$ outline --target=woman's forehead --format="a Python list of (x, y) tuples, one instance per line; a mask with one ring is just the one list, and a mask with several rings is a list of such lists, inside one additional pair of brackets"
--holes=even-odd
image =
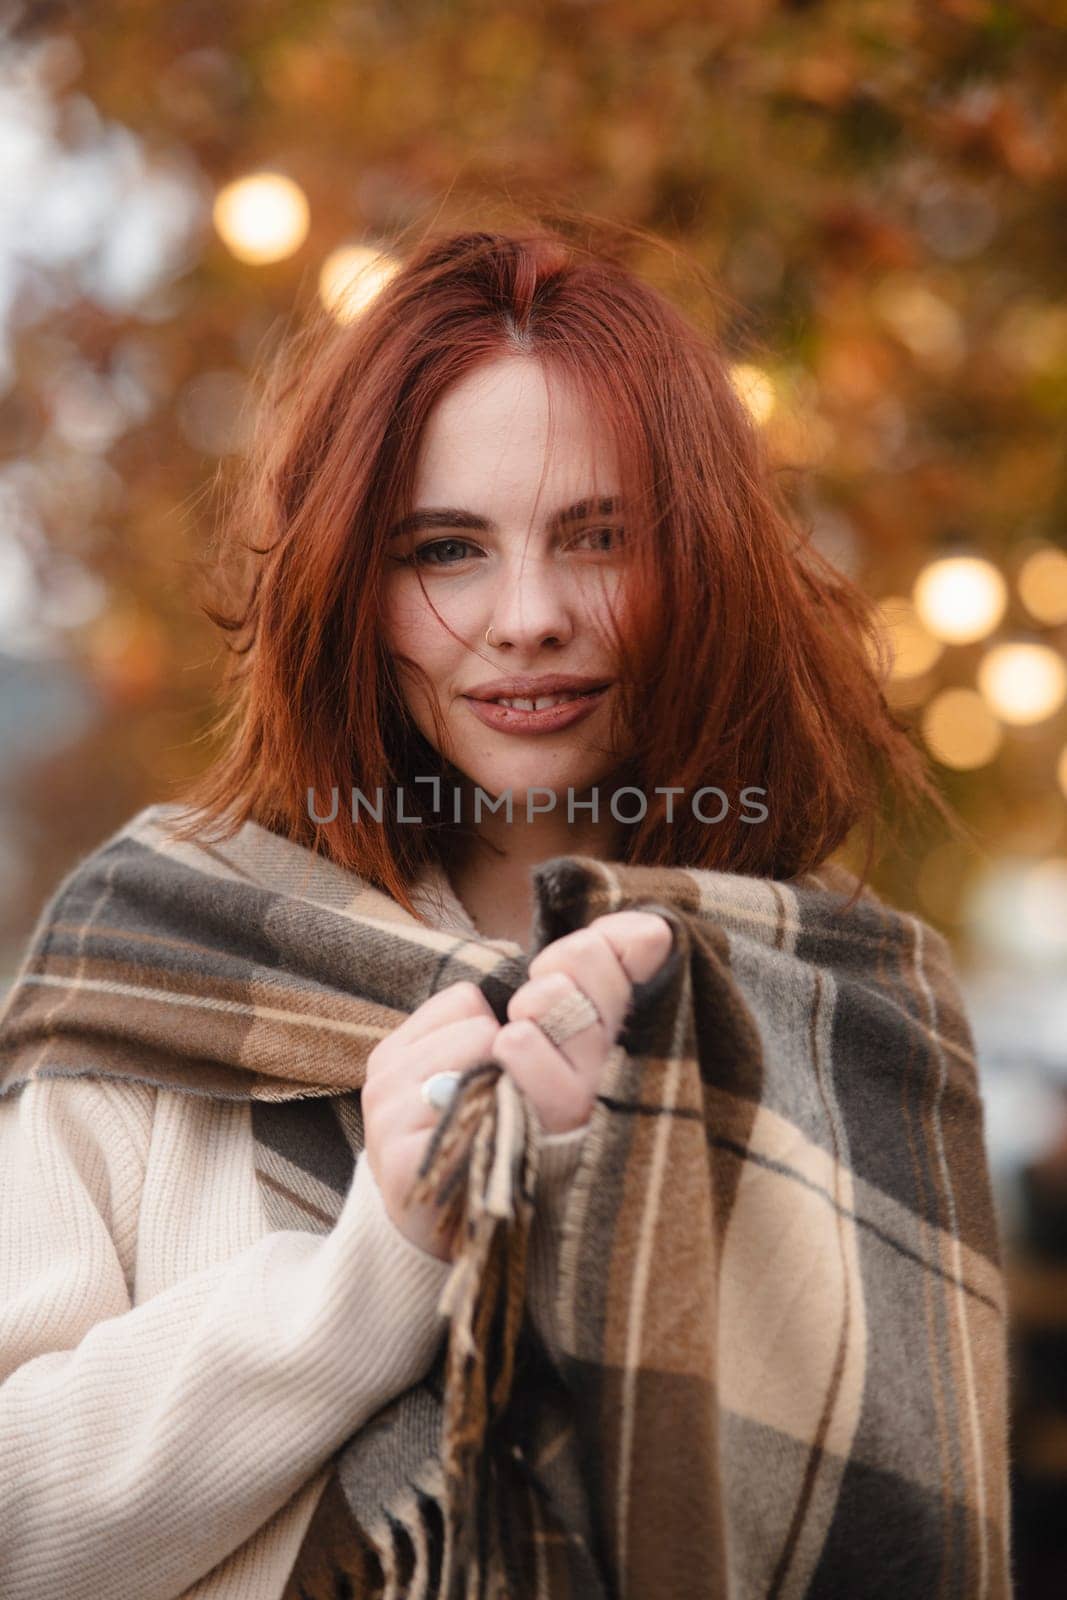
[(441, 397), (427, 418), (416, 468), (416, 504), (435, 502), (448, 489), (448, 504), (462, 504), (491, 513), (481, 502), (529, 496), (532, 487), (544, 482), (545, 514), (583, 496), (599, 496), (616, 491), (616, 449), (608, 426), (572, 386), (527, 358), (508, 359), (470, 372)]

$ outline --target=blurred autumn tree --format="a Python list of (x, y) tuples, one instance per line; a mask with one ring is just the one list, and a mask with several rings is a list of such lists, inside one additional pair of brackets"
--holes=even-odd
[[(137, 137), (147, 162), (180, 167), (200, 199), (199, 221), (167, 284), (130, 308), (78, 294), (47, 316), (17, 316), (13, 379), (0, 404), (0, 446), (6, 459), (36, 468), (45, 567), (73, 558), (106, 586), (103, 610), (63, 633), (96, 706), (84, 735), (9, 772), (9, 802), (27, 869), (4, 914), (12, 953), (59, 872), (140, 806), (162, 798), (210, 757), (202, 741), (222, 648), (188, 598), (189, 567), (211, 544), (218, 462), (240, 462), (240, 398), (249, 373), (308, 301), (329, 253), (429, 217), (460, 222), (551, 199), (656, 233), (724, 285), (728, 309), (716, 331), (738, 362), (758, 362), (758, 396), (779, 460), (806, 469), (797, 492), (820, 545), (878, 595), (907, 595), (920, 569), (948, 540), (968, 539), (1012, 579), (1026, 541), (1064, 542), (1065, 496), (1061, 434), (1067, 387), (1064, 29), (1054, 7), (979, 0), (684, 3), (668, 0), (550, 0), (538, 7), (299, 0), (109, 0), (87, 7), (22, 5), (10, 44), (53, 40), (44, 70), (63, 132), (75, 146), (92, 108)], [(1034, 729), (1008, 729), (996, 758), (969, 772), (938, 769), (949, 796), (992, 848), (1017, 842), (1040, 854), (1065, 850), (1064, 807), (1054, 771), (1067, 731), (1063, 711)], [(224, 184), (265, 167), (289, 176), (308, 200), (309, 230), (295, 253), (266, 266), (235, 259), (211, 227), (211, 199)], [(93, 419), (122, 382), (143, 397), (102, 440), (69, 423), (57, 428), (56, 371), (74, 358), (90, 388), (81, 408)], [(917, 717), (935, 687), (971, 683), (984, 643), (952, 648), (900, 692), (901, 708)], [(632, 263), (705, 318), (709, 311), (698, 281), (649, 244)], [(950, 855), (923, 912), (952, 931), (964, 866)], [(915, 863), (887, 862), (881, 884), (902, 905), (915, 900)], [(1003, 629), (1035, 627), (1013, 591)], [(1062, 652), (1063, 624), (1036, 630)]]

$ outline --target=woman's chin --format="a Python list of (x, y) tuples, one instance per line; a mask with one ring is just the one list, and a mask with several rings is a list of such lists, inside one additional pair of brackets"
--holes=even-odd
[[(473, 764), (465, 769), (470, 784), (495, 801), (509, 793), (514, 811), (525, 814), (528, 803), (534, 815), (545, 811), (549, 790), (557, 796), (555, 809), (565, 815), (568, 793), (575, 798), (602, 782), (607, 773), (578, 762), (551, 763), (542, 758), (528, 761), (512, 760), (506, 769)], [(590, 816), (587, 810), (577, 814), (581, 817)]]

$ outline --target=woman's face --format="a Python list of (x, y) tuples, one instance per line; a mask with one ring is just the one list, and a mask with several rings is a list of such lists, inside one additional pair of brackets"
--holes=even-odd
[[(597, 784), (619, 765), (619, 755), (607, 750), (609, 717), (617, 669), (610, 646), (609, 605), (621, 612), (625, 559), (613, 443), (568, 387), (555, 381), (552, 391), (553, 439), (549, 439), (548, 382), (552, 381), (536, 360), (510, 356), (488, 363), (459, 382), (438, 401), (424, 429), (414, 488), (413, 513), (389, 541), (384, 628), (391, 653), (408, 656), (427, 673), (443, 717), (447, 742), (442, 754), (490, 796), (509, 790), (520, 805), (528, 787), (552, 788), (565, 815), (568, 786), (578, 792)], [(574, 717), (574, 706), (530, 721), (471, 698), (472, 692), (507, 693), (494, 680), (570, 674), (607, 687)], [(398, 668), (402, 690), (417, 726), (431, 744), (436, 742), (425, 693), (401, 661)], [(523, 698), (547, 693), (533, 686)]]

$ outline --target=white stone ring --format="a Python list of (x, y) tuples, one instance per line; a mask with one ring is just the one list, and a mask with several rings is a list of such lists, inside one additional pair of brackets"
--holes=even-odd
[(429, 1107), (441, 1113), (447, 1110), (455, 1096), (461, 1073), (454, 1071), (444, 1071), (432, 1075), (420, 1084), (420, 1093), (423, 1100)]

